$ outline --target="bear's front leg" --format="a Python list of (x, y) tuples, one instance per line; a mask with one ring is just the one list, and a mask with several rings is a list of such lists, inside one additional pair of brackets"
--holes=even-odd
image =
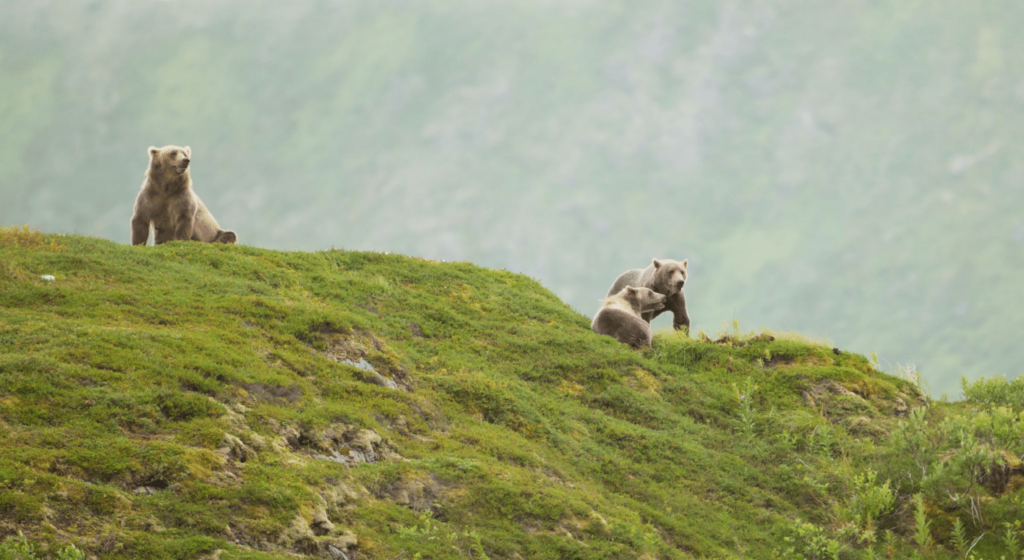
[(193, 204), (189, 204), (184, 209), (180, 211), (176, 217), (175, 223), (174, 240), (184, 241), (191, 240), (196, 218), (197, 205)]
[(684, 292), (680, 292), (666, 299), (664, 310), (673, 312), (673, 326), (675, 330), (684, 330), (688, 335), (691, 323), (687, 312)]
[(133, 246), (144, 245), (148, 242), (150, 231), (150, 224), (149, 220), (143, 218), (137, 214), (133, 216), (131, 223), (131, 241)]

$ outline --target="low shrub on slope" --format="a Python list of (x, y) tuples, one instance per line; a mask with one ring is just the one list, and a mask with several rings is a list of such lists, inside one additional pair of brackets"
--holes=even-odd
[[(589, 330), (589, 321), (530, 278), (462, 263), (441, 263), (395, 255), (339, 251), (295, 253), (189, 242), (137, 248), (79, 236), (47, 236), (8, 229), (0, 235), (0, 539), (24, 533), (39, 557), (58, 556), (71, 544), (98, 558), (510, 558), (905, 558), (917, 552), (956, 558), (955, 528), (967, 542), (984, 533), (973, 553), (1010, 552), (1022, 504), (1018, 409), (987, 401), (988, 424), (978, 422), (967, 404), (929, 406), (914, 384), (876, 371), (865, 358), (813, 343), (731, 333), (713, 341), (658, 334), (653, 348), (639, 353)], [(917, 521), (912, 494), (921, 497)]]

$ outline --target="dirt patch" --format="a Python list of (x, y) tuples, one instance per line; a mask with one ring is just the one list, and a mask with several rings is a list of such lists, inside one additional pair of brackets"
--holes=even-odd
[(397, 480), (377, 485), (370, 489), (374, 496), (380, 499), (387, 499), (416, 511), (425, 511), (433, 508), (434, 504), (443, 496), (443, 487), (432, 475), (426, 476), (417, 476), (404, 476)]

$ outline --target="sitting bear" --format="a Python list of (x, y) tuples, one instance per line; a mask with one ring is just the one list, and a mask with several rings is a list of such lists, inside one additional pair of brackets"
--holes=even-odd
[(178, 240), (194, 240), (206, 242), (237, 243), (237, 235), (232, 231), (222, 230), (210, 212), (193, 190), (189, 169), (191, 151), (189, 146), (181, 147), (170, 145), (162, 148), (149, 147), (150, 163), (143, 185), (135, 203), (131, 226), (132, 245), (142, 245), (148, 242), (151, 222), (155, 233), (155, 244)]
[(603, 300), (602, 305), (592, 321), (592, 328), (596, 333), (612, 336), (620, 342), (627, 344), (634, 348), (650, 346), (652, 341), (652, 331), (648, 322), (642, 319), (641, 313), (662, 309), (667, 297), (647, 288), (637, 287), (625, 287), (616, 294)]
[(674, 315), (673, 325), (676, 330), (684, 328), (689, 331), (690, 319), (687, 313), (683, 287), (687, 277), (688, 260), (684, 258), (682, 262), (666, 259), (653, 259), (652, 264), (645, 269), (636, 269), (625, 272), (618, 277), (608, 292), (608, 296), (619, 293), (625, 286), (645, 287), (663, 295), (667, 298), (663, 307), (657, 310), (643, 311), (642, 318), (649, 323), (664, 311), (672, 311)]

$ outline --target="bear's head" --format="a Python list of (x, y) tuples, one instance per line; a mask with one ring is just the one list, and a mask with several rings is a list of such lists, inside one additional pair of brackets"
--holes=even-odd
[(639, 314), (650, 311), (656, 311), (663, 308), (667, 297), (648, 288), (628, 286), (621, 291), (617, 295), (625, 300), (635, 312)]
[(658, 292), (671, 296), (676, 294), (682, 291), (687, 277), (688, 258), (680, 262), (668, 259), (655, 259), (652, 260), (655, 271), (654, 287)]
[(187, 173), (190, 161), (191, 150), (189, 146), (181, 147), (172, 145), (168, 145), (161, 148), (149, 147), (150, 163), (150, 170), (159, 174), (177, 176), (183, 175)]

